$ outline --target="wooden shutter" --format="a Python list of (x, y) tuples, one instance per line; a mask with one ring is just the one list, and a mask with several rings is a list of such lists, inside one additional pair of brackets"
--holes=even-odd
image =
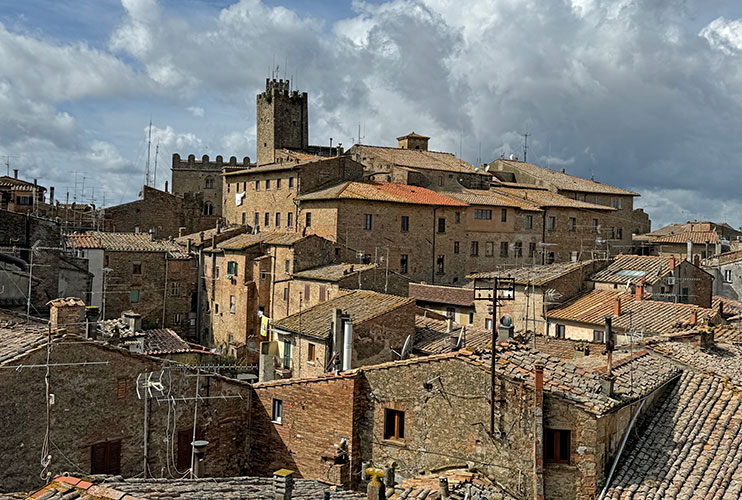
[(106, 443), (104, 442), (92, 445), (91, 450), (91, 474), (106, 474)]

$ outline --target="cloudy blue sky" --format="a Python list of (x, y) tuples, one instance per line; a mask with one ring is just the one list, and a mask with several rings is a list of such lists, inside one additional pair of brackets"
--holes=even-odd
[(282, 77), (293, 76), (294, 86), (310, 94), (310, 142), (325, 145), (331, 137), (347, 146), (356, 141), (360, 122), (364, 144), (394, 145), (394, 138), (412, 130), (431, 136), (432, 149), (454, 152), (474, 164), (514, 152), (522, 154), (522, 132), (529, 131), (529, 161), (641, 192), (639, 202), (650, 214), (656, 226), (696, 218), (728, 221), (742, 226), (742, 6), (738, 0), (401, 0), (362, 2), (279, 0), (138, 0), (4, 1), (0, 1), (0, 155), (24, 176), (56, 187), (58, 199), (68, 191), (82, 201), (112, 204), (135, 199), (144, 179), (147, 122), (153, 122), (153, 145), (159, 143), (157, 183), (161, 188), (168, 177), (172, 153), (255, 157), (255, 98), (275, 62)]

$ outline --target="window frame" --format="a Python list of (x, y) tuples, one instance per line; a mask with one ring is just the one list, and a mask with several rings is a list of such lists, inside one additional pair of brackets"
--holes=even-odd
[(400, 232), (405, 233), (409, 232), (409, 216), (406, 215), (402, 215), (400, 219)]
[(405, 412), (401, 410), (393, 408), (384, 408), (383, 419), (383, 439), (389, 441), (405, 441)]
[(408, 274), (409, 270), (409, 255), (407, 254), (400, 254), (400, 274)]
[(370, 231), (373, 230), (373, 214), (364, 213), (363, 229), (366, 231)]
[[(571, 430), (567, 429), (560, 429), (544, 428), (544, 463), (551, 464), (563, 464), (567, 465), (571, 464), (572, 446)], [(563, 441), (566, 437), (567, 447), (563, 446)], [(565, 458), (562, 454), (566, 451), (567, 455)]]
[(283, 400), (276, 398), (272, 398), (272, 403), (271, 422), (275, 424), (282, 425), (283, 423)]

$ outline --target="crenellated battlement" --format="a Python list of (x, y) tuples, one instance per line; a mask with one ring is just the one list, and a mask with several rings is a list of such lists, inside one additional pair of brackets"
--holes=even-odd
[(264, 93), (258, 95), (258, 99), (268, 99), (269, 103), (271, 98), (276, 95), (295, 98), (307, 98), (307, 92), (300, 93), (298, 90), (290, 91), (290, 80), (274, 79), (266, 78), (266, 89)]
[(195, 155), (191, 154), (185, 159), (181, 159), (180, 154), (174, 153), (172, 160), (172, 170), (213, 170), (218, 172), (224, 167), (234, 167), (249, 168), (251, 165), (249, 157), (245, 156), (241, 162), (238, 161), (236, 156), (231, 156), (228, 162), (224, 162), (222, 155), (216, 156), (215, 161), (210, 160), (209, 155), (203, 155), (200, 159), (196, 159)]

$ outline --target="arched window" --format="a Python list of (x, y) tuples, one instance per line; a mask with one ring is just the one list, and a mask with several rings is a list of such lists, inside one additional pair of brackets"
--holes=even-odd
[(213, 189), (214, 187), (214, 179), (211, 177), (207, 177), (205, 180), (205, 188), (208, 189)]
[(206, 202), (203, 206), (203, 215), (209, 216), (213, 215), (213, 206), (210, 202)]

